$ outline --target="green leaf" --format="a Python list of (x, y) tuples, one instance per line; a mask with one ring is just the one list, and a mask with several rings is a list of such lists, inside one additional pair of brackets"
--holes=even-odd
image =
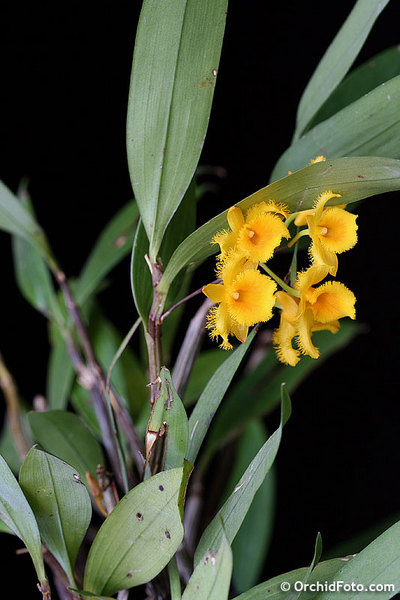
[[(277, 202), (284, 202), (292, 212), (311, 208), (320, 193), (332, 189), (343, 196), (336, 201), (349, 203), (385, 192), (400, 189), (400, 161), (386, 158), (374, 157), (357, 157), (332, 159), (306, 167), (257, 191), (237, 204), (244, 210), (256, 203), (273, 199)], [(192, 262), (199, 261), (216, 252), (217, 248), (211, 244), (212, 237), (220, 230), (227, 227), (226, 210), (203, 225), (181, 243), (172, 256), (158, 286), (159, 293), (166, 293), (171, 283), (183, 267)]]
[(300, 101), (298, 109), (294, 139), (297, 140), (304, 130), (311, 119), (341, 81), (353, 63), (364, 43), (377, 18), (390, 0), (358, 0), (353, 9), (318, 65), (307, 86)]
[(353, 71), (344, 79), (318, 111), (308, 125), (305, 131), (309, 130), (317, 124), (327, 119), (336, 113), (383, 83), (400, 74), (400, 50), (398, 46), (394, 46), (380, 53), (364, 63)]
[(65, 409), (68, 403), (69, 396), (75, 376), (74, 369), (70, 359), (65, 341), (58, 329), (55, 326), (52, 330), (52, 346), (50, 352), (47, 372), (46, 393), (47, 400), (51, 409)]
[(178, 507), (178, 500), (183, 471), (182, 467), (160, 473), (141, 483), (124, 496), (105, 521), (96, 536), (89, 553), (84, 576), (84, 589), (96, 594), (110, 595), (121, 589), (127, 589), (147, 582), (156, 576), (167, 564), (178, 548), (183, 538), (183, 528)]
[(32, 244), (25, 239), (19, 236), (13, 236), (12, 241), (15, 275), (18, 286), (22, 294), (29, 303), (37, 310), (47, 317), (62, 321), (61, 312), (57, 300), (57, 298), (47, 265), (37, 247)]
[(223, 533), (219, 545), (216, 551), (209, 548), (196, 567), (192, 575), (182, 596), (182, 600), (191, 600), (195, 598), (198, 600), (227, 600), (229, 592), (232, 569), (232, 552), (226, 537)]
[(232, 543), (243, 521), (257, 491), (263, 482), (273, 463), (279, 447), (282, 435), (282, 430), (290, 415), (291, 409), (290, 399), (283, 383), (281, 390), (281, 421), (277, 430), (270, 436), (250, 464), (237, 484), (233, 492), (203, 533), (195, 553), (194, 562), (196, 566), (208, 548), (215, 549), (219, 544), (224, 529), (228, 541)]
[(82, 305), (95, 291), (99, 285), (112, 268), (120, 262), (125, 256), (129, 255), (133, 239), (139, 210), (136, 203), (131, 201), (120, 210), (116, 214), (107, 225), (100, 235), (93, 248), (87, 261), (83, 268), (76, 285), (75, 296), (78, 305)]
[(136, 308), (142, 320), (143, 326), (146, 332), (148, 325), (148, 319), (153, 297), (153, 288), (151, 274), (145, 259), (145, 255), (147, 255), (149, 250), (149, 246), (146, 234), (142, 220), (140, 220), (136, 232), (135, 238), (133, 243), (131, 259), (131, 288)]
[(200, 397), (189, 419), (189, 441), (187, 455), (187, 459), (194, 464), (201, 445), (208, 430), (210, 424), (238, 368), (256, 333), (255, 327), (248, 337), (245, 344), (240, 344), (236, 349), (215, 372)]
[(195, 402), (199, 397), (217, 368), (226, 360), (226, 351), (217, 348), (207, 350), (198, 355), (193, 367), (185, 393), (184, 403), (187, 407)]
[(86, 482), (85, 472), (89, 471), (95, 477), (97, 464), (105, 465), (105, 460), (100, 446), (88, 429), (76, 415), (70, 412), (59, 410), (53, 410), (45, 412), (29, 412), (28, 417), (35, 440), (48, 452), (53, 454), (73, 467), (78, 473), (82, 482)]
[[(281, 588), (281, 583), (288, 584), (292, 589), (296, 581), (301, 581), (307, 574), (307, 568), (301, 568), (277, 576), (256, 586), (244, 593), (238, 596), (233, 600), (265, 600), (267, 596), (269, 600), (287, 600), (288, 594), (288, 590), (287, 586), (283, 591)], [(337, 572), (343, 565), (342, 559), (334, 559), (317, 564), (315, 568), (310, 575), (308, 582), (310, 584), (318, 582), (324, 582)], [(303, 592), (301, 596), (302, 600), (309, 600), (315, 597), (315, 592)], [(351, 561), (350, 557), (348, 560)]]
[[(229, 395), (214, 419), (208, 436), (203, 460), (208, 462), (216, 450), (230, 439), (248, 423), (270, 412), (279, 404), (281, 383), (284, 382), (289, 393), (293, 393), (300, 384), (306, 378), (330, 356), (349, 344), (355, 336), (361, 332), (360, 324), (344, 320), (338, 333), (333, 335), (329, 332), (315, 332), (314, 336), (315, 342), (321, 353), (317, 361), (309, 357), (303, 357), (295, 367), (285, 366), (280, 364), (272, 348), (254, 372), (244, 375)], [(243, 402), (246, 397), (252, 397), (251, 403)]]
[(76, 383), (73, 387), (71, 393), (71, 403), (74, 409), (79, 415), (92, 433), (95, 436), (99, 439), (102, 439), (102, 432), (97, 419), (96, 413), (91, 400), (89, 391)]
[(40, 537), (36, 520), (31, 508), (15, 478), (2, 456), (0, 456), (0, 517), (11, 530), (23, 541), (31, 556), (38, 578), (41, 583), (46, 581)]
[(7, 533), (13, 535), (14, 535), (14, 531), (7, 526), (4, 522), (0, 520), (0, 532), (3, 533)]
[(227, 0), (168, 0), (161, 3), (156, 0), (145, 0), (138, 25), (134, 52), (127, 121), (127, 142), (128, 162), (132, 185), (150, 243), (150, 259), (155, 261), (165, 229), (181, 201), (192, 178), (199, 159), (208, 124), (224, 32), (227, 6)]
[[(393, 597), (400, 589), (400, 520), (382, 534), (349, 562), (342, 563), (342, 567), (333, 577), (329, 578), (329, 582), (339, 581), (345, 584), (361, 584), (366, 587), (372, 585), (391, 584), (395, 587), (390, 591), (375, 591), (373, 597), (384, 600)], [(355, 599), (360, 597), (360, 591), (352, 590), (336, 594), (338, 598)], [(317, 593), (314, 600), (327, 600), (332, 597), (331, 591)]]
[[(235, 588), (238, 592), (246, 590), (253, 586), (258, 580), (265, 562), (267, 552), (272, 535), (275, 511), (275, 489), (276, 485), (273, 467), (256, 493), (242, 524), (232, 544), (233, 560), (233, 580)], [(249, 423), (245, 429), (239, 441), (234, 464), (229, 480), (228, 491), (232, 491), (236, 483), (252, 459), (266, 441), (266, 433), (263, 424), (259, 422)]]
[(185, 409), (173, 385), (170, 372), (163, 366), (160, 373), (161, 383), (161, 390), (157, 403), (161, 402), (163, 407), (162, 420), (162, 424), (167, 423), (165, 459), (164, 468), (166, 470), (182, 466), (187, 451), (189, 425)]
[(73, 568), (79, 548), (89, 525), (91, 517), (91, 502), (85, 487), (78, 477), (73, 467), (53, 456), (34, 447), (29, 451), (21, 468), (19, 479), (21, 487), (36, 517), (41, 537), (46, 546), (63, 568), (66, 573), (70, 584), (74, 584)]
[[(305, 586), (309, 581), (312, 572), (316, 564), (319, 560), (322, 552), (322, 539), (320, 533), (318, 532), (315, 544), (313, 559), (304, 576), (301, 580), (303, 586)], [(302, 594), (302, 590), (293, 589), (287, 596), (287, 600), (297, 600)]]
[(0, 229), (12, 234), (20, 236), (35, 246), (41, 253), (49, 264), (52, 263), (52, 257), (43, 231), (31, 215), (21, 204), (21, 203), (13, 193), (0, 181)]
[(398, 142), (400, 131), (400, 75), (383, 84), (316, 126), (286, 150), (278, 161), (271, 175), (272, 182), (284, 176), (290, 171), (296, 171), (307, 165), (312, 158), (321, 154), (330, 158), (357, 156), (376, 156), (396, 158), (400, 158), (400, 148)]

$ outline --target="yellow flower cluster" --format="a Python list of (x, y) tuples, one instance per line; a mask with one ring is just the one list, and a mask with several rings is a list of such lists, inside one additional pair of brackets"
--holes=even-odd
[[(319, 330), (328, 330), (335, 334), (340, 328), (339, 319), (346, 317), (355, 318), (355, 296), (345, 285), (336, 281), (327, 281), (316, 287), (329, 275), (336, 276), (338, 265), (337, 255), (353, 247), (357, 241), (356, 216), (346, 211), (345, 205), (326, 207), (328, 201), (341, 195), (327, 190), (318, 197), (312, 209), (290, 215), (286, 206), (272, 201), (255, 204), (244, 213), (238, 205), (229, 209), (227, 217), (229, 228), (216, 234), (212, 242), (219, 245), (221, 251), (217, 260), (217, 275), (223, 284), (208, 284), (203, 289), (204, 294), (215, 304), (209, 311), (207, 324), (212, 338), (222, 337), (221, 348), (232, 349), (228, 336), (234, 336), (242, 342), (246, 341), (249, 326), (271, 319), (274, 305), (281, 310), (279, 327), (274, 331), (273, 341), (278, 357), (283, 363), (295, 366), (303, 353), (318, 359), (319, 352), (312, 342), (312, 332)], [(294, 287), (289, 287), (264, 264), (272, 257), (283, 238), (291, 238), (288, 227), (292, 220), (299, 227), (305, 227), (286, 245), (291, 246), (306, 234), (311, 240), (309, 251), (311, 265), (307, 270), (298, 273)], [(263, 275), (258, 269), (259, 265), (272, 276)], [(283, 288), (278, 292), (276, 282)]]

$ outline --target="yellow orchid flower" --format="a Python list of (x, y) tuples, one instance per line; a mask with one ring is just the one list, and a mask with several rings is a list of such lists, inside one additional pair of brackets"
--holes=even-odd
[[(319, 330), (328, 330), (335, 334), (340, 328), (339, 319), (348, 316), (353, 319), (355, 318), (355, 310), (354, 306), (356, 299), (353, 293), (342, 283), (334, 281), (329, 281), (315, 288), (313, 286), (321, 281), (328, 273), (327, 266), (313, 265), (306, 271), (299, 273), (295, 286), (300, 294), (300, 298), (295, 298), (286, 292), (280, 291), (274, 295), (282, 308), (279, 328), (274, 332), (273, 341), (279, 359), (286, 364), (293, 366), (299, 361), (299, 354), (306, 354), (315, 359), (319, 357), (319, 351), (312, 342), (312, 332)], [(292, 339), (295, 338), (298, 349), (292, 346)]]
[(357, 241), (357, 231), (358, 227), (356, 223), (357, 215), (354, 215), (337, 206), (329, 207), (324, 211), (325, 204), (334, 197), (341, 197), (340, 194), (333, 193), (331, 190), (320, 194), (316, 202), (314, 215), (307, 215), (307, 221), (309, 233), (312, 241), (309, 251), (312, 262), (316, 264), (326, 265), (333, 276), (337, 274), (338, 262), (337, 255), (354, 247)]
[(242, 209), (238, 206), (231, 207), (228, 212), (227, 219), (231, 230), (224, 230), (216, 234), (213, 239), (213, 243), (219, 244), (221, 249), (221, 260), (225, 260), (226, 255), (232, 250), (242, 254), (254, 262), (265, 262), (272, 257), (275, 249), (280, 243), (282, 238), (289, 238), (290, 234), (282, 219), (287, 217), (289, 213), (285, 205), (271, 201), (256, 204), (249, 208), (244, 217)]
[(225, 349), (233, 349), (229, 340), (229, 335), (234, 335), (240, 342), (245, 342), (248, 334), (248, 327), (262, 321), (268, 321), (272, 316), (272, 309), (275, 303), (274, 294), (276, 287), (275, 282), (267, 276), (263, 275), (257, 270), (256, 265), (242, 256), (234, 254), (220, 266), (218, 273), (222, 280), (223, 284), (208, 284), (203, 289), (203, 293), (212, 301), (219, 304), (209, 309), (207, 326), (210, 330), (210, 334), (213, 339), (220, 336), (222, 340), (221, 347)]

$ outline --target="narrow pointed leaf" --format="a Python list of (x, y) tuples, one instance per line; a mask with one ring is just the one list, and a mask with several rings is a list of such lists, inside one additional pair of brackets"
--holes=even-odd
[(380, 85), (400, 74), (400, 49), (397, 45), (384, 51), (373, 57), (348, 74), (327, 100), (321, 107), (310, 122), (305, 131), (309, 130), (317, 124), (329, 118), (342, 109), (354, 102)]
[[(234, 600), (265, 600), (267, 596), (269, 600), (287, 600), (288, 594), (288, 589), (281, 590), (281, 583), (289, 584), (291, 590), (296, 582), (303, 580), (307, 573), (308, 568), (304, 567), (274, 577), (235, 597)], [(344, 563), (342, 559), (333, 559), (317, 564), (311, 573), (308, 580), (310, 584), (328, 580), (333, 575), (340, 570)], [(301, 596), (302, 600), (309, 600), (315, 597), (315, 592), (303, 592)], [(345, 561), (352, 561), (350, 557)]]
[(197, 565), (192, 575), (182, 596), (182, 600), (191, 600), (195, 598), (198, 600), (227, 600), (229, 592), (232, 569), (232, 552), (227, 539), (225, 535), (222, 535), (219, 546), (214, 553), (211, 548), (205, 553), (201, 560)]
[(400, 148), (398, 141), (400, 134), (400, 75), (383, 84), (343, 109), (325, 121), (317, 125), (286, 150), (277, 163), (271, 176), (272, 182), (283, 177), (290, 171), (296, 171), (307, 165), (311, 159), (318, 155), (322, 155), (332, 158), (358, 156), (374, 156), (389, 157), (395, 159), (400, 157)]
[(189, 419), (189, 438), (187, 458), (193, 465), (195, 461), (200, 448), (212, 420), (238, 368), (256, 333), (256, 327), (250, 334), (245, 344), (241, 344), (224, 362), (215, 372), (198, 400), (192, 413)]
[[(349, 203), (382, 193), (400, 189), (400, 160), (376, 157), (357, 157), (332, 159), (306, 167), (263, 188), (236, 204), (245, 210), (256, 203), (273, 199), (277, 202), (284, 202), (291, 211), (303, 210), (312, 207), (319, 194), (327, 190), (332, 189), (344, 197), (338, 201)], [(158, 288), (162, 292), (167, 292), (171, 283), (182, 268), (191, 262), (203, 260), (208, 256), (217, 252), (216, 246), (211, 244), (212, 238), (217, 231), (227, 227), (226, 210), (203, 225), (181, 243), (175, 251), (168, 264)]]
[(37, 310), (46, 316), (62, 321), (60, 309), (58, 305), (57, 298), (51, 278), (49, 270), (38, 248), (20, 236), (13, 236), (12, 243), (16, 281), (22, 294), (29, 303)]
[[(375, 591), (375, 595), (383, 600), (391, 598), (400, 590), (400, 521), (399, 521), (383, 533), (350, 561), (343, 564), (341, 569), (332, 577), (329, 580), (330, 582), (337, 581), (343, 582), (343, 584), (361, 584), (366, 587), (372, 585), (376, 586), (382, 584), (393, 584), (393, 589), (389, 591)], [(344, 597), (348, 600), (359, 598), (361, 594), (359, 590), (353, 590), (337, 596)], [(328, 600), (332, 595), (330, 591), (326, 591), (315, 594), (315, 600)]]
[(31, 556), (39, 581), (42, 582), (46, 580), (40, 536), (36, 520), (31, 508), (14, 476), (2, 456), (0, 456), (0, 517), (9, 528), (23, 541)]
[(298, 110), (295, 135), (295, 140), (299, 137), (311, 119), (341, 81), (353, 63), (364, 43), (377, 18), (390, 0), (358, 0), (348, 17), (318, 65), (305, 90), (300, 101)]
[(105, 460), (100, 446), (89, 430), (76, 415), (70, 412), (59, 410), (52, 410), (45, 412), (30, 412), (28, 416), (30, 425), (35, 439), (46, 451), (53, 454), (73, 467), (78, 473), (82, 482), (86, 483), (85, 471), (89, 471), (95, 477), (97, 464), (105, 465)]
[(75, 375), (74, 369), (70, 359), (65, 341), (58, 329), (54, 328), (52, 338), (52, 346), (50, 352), (47, 372), (46, 393), (46, 397), (50, 408), (64, 410), (67, 406), (69, 397)]
[(112, 268), (120, 262), (125, 257), (129, 255), (134, 235), (139, 212), (137, 204), (131, 201), (117, 212), (101, 233), (94, 246), (89, 257), (84, 266), (76, 284), (75, 298), (78, 304), (82, 305), (93, 293)]
[[(311, 574), (319, 560), (322, 552), (322, 539), (320, 533), (318, 533), (315, 544), (313, 559), (304, 576), (301, 580), (304, 587), (309, 581)], [(302, 590), (292, 589), (288, 595), (286, 600), (297, 600), (302, 594)]]
[(79, 548), (91, 519), (91, 504), (88, 492), (78, 476), (74, 468), (53, 456), (33, 447), (29, 452), (21, 468), (19, 480), (22, 489), (35, 515), (43, 542), (66, 572), (70, 584), (74, 585), (73, 568)]
[(34, 245), (42, 254), (49, 263), (52, 260), (45, 236), (43, 231), (38, 224), (26, 209), (21, 204), (16, 196), (0, 181), (0, 229), (12, 234), (20, 236)]
[(121, 589), (127, 589), (144, 583), (155, 577), (167, 564), (178, 548), (183, 538), (183, 528), (178, 506), (178, 501), (183, 468), (177, 468), (160, 473), (141, 483), (123, 497), (102, 525), (91, 547), (86, 565), (84, 580), (84, 589), (95, 594), (110, 595)]
[(257, 491), (263, 482), (275, 459), (280, 443), (282, 435), (282, 430), (290, 415), (291, 409), (290, 398), (283, 384), (281, 390), (281, 421), (278, 428), (265, 443), (249, 465), (236, 486), (233, 492), (203, 533), (195, 553), (194, 563), (197, 565), (208, 548), (215, 549), (219, 544), (224, 531), (229, 542), (232, 543), (243, 521)]
[[(275, 493), (276, 484), (273, 466), (270, 472), (256, 493), (244, 520), (232, 544), (233, 560), (233, 580), (235, 588), (238, 592), (247, 590), (257, 583), (266, 559), (268, 548), (272, 535), (275, 512)], [(235, 458), (235, 462), (230, 476), (227, 488), (230, 493), (249, 463), (265, 442), (267, 437), (263, 424), (257, 421), (249, 424), (244, 431), (239, 441)]]
[(143, 5), (137, 32), (133, 62), (127, 121), (127, 140), (128, 162), (132, 185), (147, 235), (150, 241), (150, 258), (154, 261), (160, 247), (163, 234), (169, 221), (179, 205), (193, 176), (199, 158), (207, 128), (215, 85), (224, 31), (227, 6), (227, 0), (205, 0), (200, 3), (195, 0), (166, 0), (161, 3), (156, 0), (146, 0)]

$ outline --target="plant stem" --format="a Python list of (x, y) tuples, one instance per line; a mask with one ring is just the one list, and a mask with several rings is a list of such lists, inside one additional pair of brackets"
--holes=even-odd
[(161, 366), (161, 357), (162, 353), (161, 342), (161, 319), (166, 298), (166, 294), (161, 294), (157, 291), (157, 287), (161, 279), (162, 273), (161, 267), (157, 262), (150, 264), (147, 258), (151, 271), (153, 286), (153, 301), (149, 316), (148, 330), (145, 335), (148, 353), (149, 365), (150, 389), (150, 402), (152, 407), (160, 394), (160, 386), (159, 377)]
[(289, 286), (270, 269), (269, 268), (265, 263), (260, 263), (260, 265), (286, 292), (293, 296), (298, 297), (300, 296), (299, 292), (293, 288)]

